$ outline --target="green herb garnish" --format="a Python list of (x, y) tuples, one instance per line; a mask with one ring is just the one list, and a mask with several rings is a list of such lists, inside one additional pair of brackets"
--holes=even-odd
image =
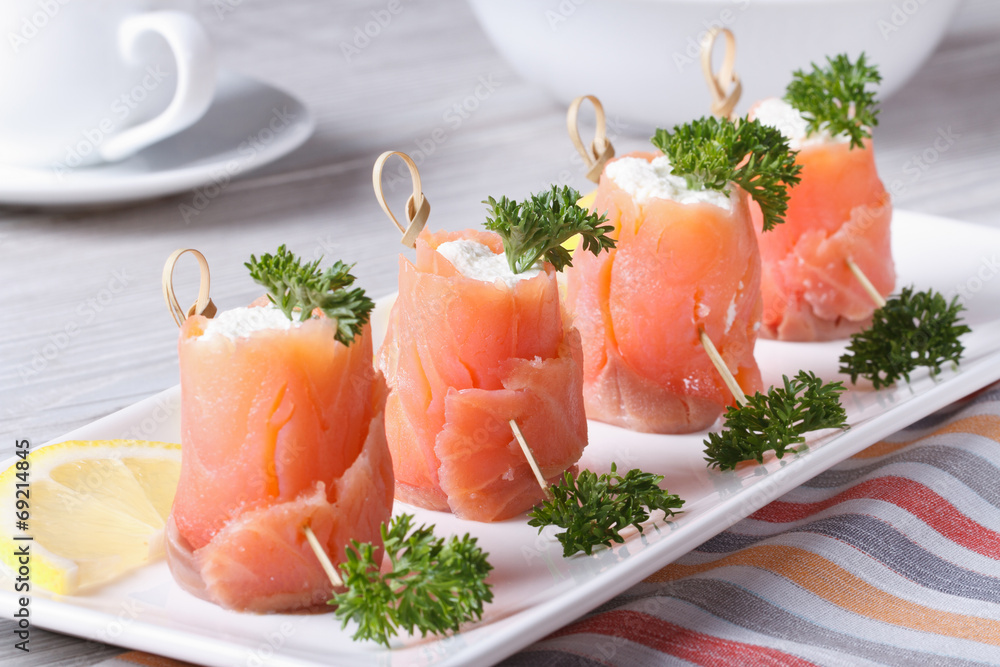
[(623, 477), (617, 473), (616, 464), (612, 463), (610, 473), (599, 475), (585, 469), (574, 479), (570, 472), (565, 472), (561, 484), (551, 486), (553, 499), (545, 501), (529, 513), (529, 525), (539, 527), (539, 533), (545, 525), (561, 526), (566, 531), (555, 535), (563, 547), (563, 553), (567, 558), (580, 550), (590, 555), (596, 545), (611, 546), (612, 542), (623, 543), (620, 532), (630, 525), (643, 532), (642, 523), (648, 520), (653, 510), (663, 510), (666, 516), (672, 516), (685, 502), (678, 497), (658, 488), (663, 476), (632, 469)]
[(824, 383), (819, 377), (809, 371), (800, 371), (792, 380), (783, 375), (783, 387), (772, 387), (766, 395), (758, 392), (753, 396), (747, 396), (747, 404), (742, 407), (729, 407), (724, 417), (724, 430), (720, 433), (711, 432), (706, 442), (705, 459), (711, 466), (724, 470), (733, 469), (742, 461), (754, 459), (762, 464), (765, 451), (774, 450), (777, 458), (782, 458), (790, 446), (805, 442), (804, 433), (825, 428), (846, 428), (846, 413), (839, 401), (839, 395), (846, 390), (841, 382)]
[(863, 147), (863, 138), (871, 138), (870, 128), (876, 126), (878, 110), (875, 101), (875, 92), (866, 89), (868, 85), (881, 83), (881, 77), (876, 67), (866, 64), (866, 55), (862, 52), (854, 64), (845, 53), (832, 58), (827, 57), (827, 68), (822, 68), (812, 62), (812, 72), (797, 70), (786, 90), (785, 100), (803, 114), (809, 123), (808, 130), (811, 134), (826, 129), (833, 136), (843, 133), (849, 134), (851, 147)]
[(765, 231), (784, 221), (789, 196), (787, 189), (800, 181), (801, 166), (795, 163), (796, 152), (791, 151), (786, 138), (776, 129), (762, 124), (755, 120), (740, 119), (736, 122), (712, 117), (706, 117), (676, 127), (670, 132), (658, 128), (651, 142), (669, 158), (673, 174), (685, 177), (689, 188), (696, 190), (712, 190), (729, 194), (729, 183), (735, 183), (745, 190), (760, 206), (763, 216), (763, 226)]
[(349, 271), (354, 267), (339, 261), (324, 271), (318, 269), (321, 259), (303, 264), (299, 258), (287, 250), (283, 243), (275, 254), (263, 253), (259, 260), (253, 254), (245, 266), (249, 269), (252, 279), (266, 289), (268, 297), (291, 321), (297, 309), (299, 320), (304, 321), (311, 317), (314, 309), (318, 308), (337, 323), (336, 339), (345, 345), (350, 345), (369, 319), (374, 303), (361, 288), (348, 289), (356, 279)]
[(393, 518), (389, 526), (382, 524), (381, 533), (386, 555), (392, 565), (388, 572), (381, 572), (382, 559), (376, 560), (373, 544), (353, 541), (346, 551), (347, 560), (339, 565), (347, 591), (335, 594), (328, 604), (337, 605), (335, 615), (345, 627), (350, 620), (359, 624), (353, 639), (371, 639), (388, 646), (390, 637), (401, 627), (411, 633), (416, 629), (423, 635), (457, 630), (463, 621), (481, 619), (484, 603), (493, 600), (491, 585), (484, 582), (492, 567), (475, 539), (467, 534), (461, 538), (454, 536), (446, 540), (435, 536), (431, 527), (413, 528), (414, 516), (403, 514)]
[(571, 253), (560, 244), (576, 235), (580, 235), (580, 247), (597, 255), (603, 250), (615, 247), (615, 240), (609, 235), (613, 229), (604, 216), (589, 212), (576, 204), (582, 195), (573, 188), (552, 186), (550, 190), (534, 195), (524, 201), (516, 202), (504, 196), (499, 201), (491, 197), (484, 201), (490, 209), (485, 226), (501, 236), (509, 266), (514, 273), (521, 273), (533, 267), (540, 258), (551, 263), (557, 271), (572, 265)]
[(870, 379), (875, 389), (893, 384), (898, 379), (909, 381), (909, 373), (919, 367), (929, 367), (931, 375), (936, 375), (947, 361), (958, 363), (965, 349), (958, 337), (972, 330), (960, 322), (959, 315), (964, 309), (956, 297), (949, 303), (943, 295), (934, 291), (914, 292), (913, 287), (905, 287), (898, 296), (889, 299), (885, 305), (874, 312), (872, 325), (867, 329), (852, 335), (846, 354), (840, 357), (840, 372), (850, 375), (853, 384), (859, 376)]

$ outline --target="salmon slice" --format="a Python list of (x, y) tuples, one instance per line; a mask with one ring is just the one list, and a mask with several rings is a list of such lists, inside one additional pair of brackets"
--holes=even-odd
[(418, 237), (416, 263), (400, 258), (400, 289), (377, 362), (391, 389), (386, 405), (386, 433), (396, 473), (396, 498), (418, 506), (454, 512), (458, 517), (480, 521), (498, 521), (526, 511), (542, 496), (507, 422), (515, 418), (548, 474), (555, 476), (575, 464), (587, 442), (586, 419), (582, 404), (582, 372), (577, 334), (565, 324), (554, 270), (550, 268), (509, 288), (501, 282), (489, 283), (465, 277), (435, 250), (441, 243), (461, 239), (480, 241), (497, 253), (504, 252), (500, 238), (492, 232), (424, 232)]
[(850, 256), (883, 297), (888, 296), (895, 287), (895, 271), (890, 248), (891, 199), (877, 174), (871, 141), (866, 138), (863, 148), (850, 148), (847, 142), (830, 141), (803, 146), (796, 160), (802, 167), (800, 183), (790, 190), (790, 200), (785, 222), (765, 233), (762, 229), (762, 215), (757, 204), (750, 202), (762, 257), (763, 336), (779, 340), (808, 341), (844, 338), (868, 326), (876, 305), (847, 266), (846, 259)]
[(362, 452), (328, 492), (324, 482), (319, 481), (292, 500), (247, 511), (227, 523), (205, 547), (194, 551), (180, 534), (172, 517), (167, 529), (167, 549), (172, 571), (186, 589), (225, 608), (257, 612), (324, 607), (332, 595), (330, 583), (300, 529), (308, 524), (335, 564), (346, 560), (345, 551), (351, 540), (380, 544), (379, 526), (389, 518), (393, 500), (392, 467), (381, 423), (384, 414), (380, 412), (373, 418)]
[[(602, 175), (592, 210), (604, 212), (615, 229), (617, 248), (597, 256), (577, 250), (573, 267), (566, 270), (567, 305), (582, 336), (584, 359), (584, 392), (587, 417), (638, 431), (661, 433), (684, 433), (708, 428), (734, 399), (700, 343), (699, 330), (705, 330), (744, 392), (752, 394), (761, 388), (761, 376), (753, 354), (760, 318), (760, 259), (750, 213), (741, 190), (733, 186), (733, 211), (706, 203), (684, 204), (657, 197), (639, 205), (609, 177)], [(652, 160), (660, 154), (639, 152), (626, 156)]]
[(311, 606), (329, 597), (330, 585), (300, 530), (307, 520), (337, 563), (349, 538), (378, 541), (380, 524), (391, 515), (393, 476), (384, 433), (383, 407), (387, 391), (381, 374), (373, 370), (370, 330), (366, 327), (349, 348), (334, 340), (334, 325), (326, 319), (312, 319), (290, 330), (261, 330), (235, 341), (220, 335), (202, 336), (208, 321), (199, 315), (184, 322), (180, 339), (182, 463), (180, 480), (171, 513), (174, 548), (169, 562), (177, 580), (191, 592), (228, 608), (270, 612)]
[(554, 481), (579, 458), (587, 441), (587, 433), (582, 390), (582, 352), (578, 331), (570, 329), (556, 357), (548, 360), (512, 358), (502, 362), (504, 389), (488, 390), (475, 388), (449, 391), (445, 398), (445, 425), (435, 442), (435, 453), (440, 463), (438, 470), (439, 484), (456, 516), (483, 521), (497, 521), (515, 516), (545, 499), (543, 493), (511, 431), (509, 420), (515, 419), (527, 442), (531, 443), (541, 473), (550, 482)]

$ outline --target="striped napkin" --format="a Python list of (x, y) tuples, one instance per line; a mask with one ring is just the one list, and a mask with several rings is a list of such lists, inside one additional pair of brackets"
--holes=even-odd
[[(823, 473), (745, 519), (591, 613), (501, 663), (505, 667), (712, 665), (1000, 665), (1000, 385), (995, 385), (900, 432)], [(131, 651), (100, 664), (104, 667), (181, 667), (184, 663)]]
[(93, 667), (199, 667), (194, 664), (139, 651), (130, 651), (103, 661)]
[(740, 522), (595, 611), (501, 663), (505, 666), (788, 665), (1000, 665), (1000, 384), (988, 389), (924, 420), (828, 470)]

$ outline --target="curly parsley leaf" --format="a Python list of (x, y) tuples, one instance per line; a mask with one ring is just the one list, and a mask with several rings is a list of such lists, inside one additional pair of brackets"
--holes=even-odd
[(648, 520), (653, 510), (663, 510), (666, 516), (672, 516), (685, 502), (678, 497), (658, 487), (664, 477), (634, 469), (621, 476), (613, 462), (609, 473), (599, 475), (584, 469), (575, 479), (567, 470), (560, 484), (551, 486), (553, 499), (545, 501), (529, 513), (529, 525), (541, 528), (548, 525), (556, 525), (566, 530), (556, 536), (563, 547), (563, 554), (567, 557), (579, 551), (592, 554), (594, 546), (625, 542), (620, 532), (630, 525), (635, 526), (641, 534), (643, 529), (641, 524)]
[(769, 230), (784, 220), (789, 197), (788, 189), (800, 181), (801, 166), (795, 163), (796, 152), (790, 149), (786, 138), (776, 129), (754, 120), (739, 119), (735, 122), (714, 117), (705, 117), (683, 125), (675, 126), (671, 132), (658, 128), (651, 142), (669, 158), (673, 174), (686, 178), (688, 188), (696, 190), (713, 190), (729, 194), (729, 183), (735, 183), (745, 190), (761, 207), (764, 229)]
[(928, 367), (935, 376), (946, 362), (958, 363), (965, 349), (959, 337), (972, 330), (960, 322), (960, 314), (964, 309), (955, 296), (949, 303), (943, 295), (932, 290), (916, 293), (912, 287), (905, 287), (899, 295), (888, 300), (885, 305), (874, 312), (872, 325), (867, 329), (852, 336), (846, 352), (840, 359), (840, 371), (850, 376), (853, 384), (860, 377), (868, 378), (876, 389), (890, 385), (900, 379), (909, 380), (909, 373), (920, 367)]
[(875, 93), (867, 87), (881, 82), (881, 76), (876, 67), (867, 63), (864, 51), (853, 64), (845, 53), (832, 58), (827, 57), (827, 67), (821, 67), (812, 62), (812, 71), (797, 70), (786, 90), (785, 100), (802, 113), (809, 123), (807, 130), (811, 133), (827, 130), (833, 136), (843, 133), (849, 134), (851, 147), (863, 147), (863, 138), (871, 138), (870, 128), (877, 126), (878, 110), (875, 99)]
[(371, 639), (388, 646), (390, 638), (401, 628), (411, 633), (418, 629), (421, 634), (457, 631), (462, 622), (481, 619), (484, 605), (493, 599), (491, 585), (484, 581), (492, 568), (476, 539), (467, 534), (460, 538), (453, 536), (446, 540), (435, 536), (432, 527), (413, 528), (414, 517), (408, 513), (393, 518), (389, 526), (382, 525), (381, 532), (386, 554), (391, 564), (389, 571), (381, 572), (382, 558), (376, 559), (373, 544), (353, 541), (346, 551), (347, 560), (340, 565), (346, 590), (335, 595), (328, 603), (337, 606), (335, 614), (345, 628), (349, 620), (359, 624), (353, 639)]
[(738, 463), (752, 459), (762, 463), (764, 454), (773, 449), (778, 458), (782, 458), (789, 447), (805, 442), (804, 433), (825, 428), (847, 428), (846, 413), (838, 398), (846, 390), (841, 382), (825, 383), (812, 372), (800, 371), (793, 379), (783, 376), (783, 387), (771, 387), (767, 394), (757, 393), (753, 396), (747, 396), (747, 404), (741, 408), (730, 406), (724, 417), (724, 428), (720, 433), (712, 432), (706, 441), (705, 459), (711, 466), (724, 470), (735, 468)]
[(550, 190), (533, 195), (520, 203), (501, 196), (500, 201), (490, 197), (484, 201), (489, 210), (485, 227), (501, 236), (509, 266), (514, 273), (521, 273), (533, 267), (539, 259), (551, 263), (557, 271), (572, 265), (571, 253), (561, 244), (575, 235), (580, 234), (580, 247), (595, 254), (615, 247), (615, 241), (610, 235), (613, 229), (604, 216), (590, 212), (576, 205), (581, 196), (574, 188), (553, 186)]
[(345, 345), (350, 345), (369, 319), (374, 303), (361, 288), (348, 289), (356, 279), (350, 272), (353, 266), (339, 261), (324, 271), (319, 269), (320, 259), (305, 264), (282, 244), (274, 254), (264, 253), (259, 259), (253, 255), (245, 265), (249, 270), (252, 279), (266, 289), (269, 300), (273, 303), (292, 321), (297, 309), (299, 320), (305, 321), (311, 317), (314, 309), (318, 308), (337, 323), (336, 339)]

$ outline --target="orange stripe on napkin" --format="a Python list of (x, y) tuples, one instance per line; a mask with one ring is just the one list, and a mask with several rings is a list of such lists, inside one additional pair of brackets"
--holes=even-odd
[(717, 561), (695, 565), (672, 564), (648, 578), (647, 582), (667, 582), (726, 566), (744, 566), (760, 568), (784, 577), (810, 592), (844, 609), (865, 617), (920, 631), (1000, 645), (1000, 623), (992, 620), (941, 611), (902, 599), (881, 590), (857, 577), (831, 561), (811, 552), (793, 547), (777, 545), (763, 545), (745, 549)]
[(117, 656), (116, 655), (115, 660), (148, 667), (198, 667), (191, 663), (180, 661), (165, 657), (138, 651), (131, 651)]
[(580, 620), (550, 635), (548, 639), (583, 634), (598, 634), (630, 641), (699, 665), (711, 667), (726, 667), (732, 665), (753, 665), (757, 667), (815, 667), (815, 664), (799, 657), (769, 647), (729, 640), (689, 629), (647, 614), (630, 610), (616, 610)]
[(828, 499), (813, 503), (791, 503), (777, 499), (751, 515), (750, 519), (772, 523), (787, 523), (805, 519), (812, 515), (844, 502), (857, 499), (871, 499), (893, 504), (918, 518), (947, 539), (988, 558), (1000, 560), (1000, 534), (976, 522), (961, 512), (945, 498), (923, 484), (907, 478), (894, 476), (884, 476), (862, 482)]
[(897, 442), (879, 442), (851, 457), (861, 459), (874, 458), (895, 452), (918, 440), (935, 435), (940, 435), (950, 433), (964, 433), (986, 437), (1000, 442), (1000, 416), (988, 414), (967, 417), (956, 421), (945, 426), (931, 434), (912, 440)]

